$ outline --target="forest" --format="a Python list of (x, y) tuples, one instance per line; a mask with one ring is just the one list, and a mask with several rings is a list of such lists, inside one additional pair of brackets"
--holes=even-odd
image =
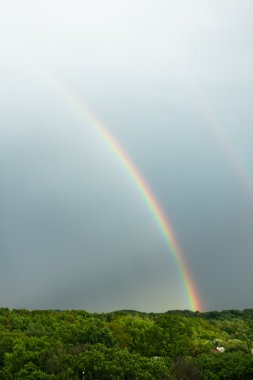
[(105, 313), (90, 313), (83, 310), (43, 310), (31, 311), (23, 309), (0, 308), (0, 379), (9, 380), (17, 379), (42, 380), (59, 379), (63, 380), (112, 379), (147, 380), (151, 379), (202, 380), (229, 379), (244, 380), (253, 379), (253, 309), (204, 312), (178, 311), (169, 311), (165, 313), (145, 313), (127, 310)]

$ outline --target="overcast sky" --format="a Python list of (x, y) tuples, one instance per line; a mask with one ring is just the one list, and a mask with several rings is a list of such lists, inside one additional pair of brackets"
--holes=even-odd
[(93, 111), (124, 148), (143, 175), (173, 226), (206, 310), (253, 307), (252, 291), (253, 241), (253, 28), (252, 20), (253, 2), (249, 0), (87, 0), (58, 1), (9, 0), (1, 4), (0, 15), (0, 300), (0, 306), (34, 308), (81, 308), (91, 311), (108, 311), (118, 309), (135, 309), (145, 311), (164, 311), (177, 308), (188, 308), (179, 269), (144, 201), (119, 161), (98, 135), (95, 129), (71, 103), (62, 90), (62, 85)]

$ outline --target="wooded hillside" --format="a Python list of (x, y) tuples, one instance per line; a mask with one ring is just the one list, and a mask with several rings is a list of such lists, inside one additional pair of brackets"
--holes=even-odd
[[(47, 380), (52, 379), (72, 380), (85, 379), (181, 379), (205, 380), (210, 379), (253, 379), (253, 357), (251, 353), (253, 338), (253, 308), (242, 311), (232, 310), (220, 312), (216, 311), (204, 313), (185, 311), (172, 311), (165, 313), (144, 313), (133, 311), (121, 311), (109, 313), (95, 314), (80, 310), (67, 311), (49, 310), (42, 311), (12, 310), (3, 307), (0, 311), (0, 379), (8, 380), (19, 379)], [(218, 352), (217, 347), (224, 347), (225, 352)]]

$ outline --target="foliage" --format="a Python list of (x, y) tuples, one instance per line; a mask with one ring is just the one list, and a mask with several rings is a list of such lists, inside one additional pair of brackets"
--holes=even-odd
[[(0, 312), (0, 379), (29, 380), (66, 380), (91, 379), (144, 379), (208, 380), (215, 379), (253, 379), (253, 358), (250, 354), (253, 340), (253, 310), (247, 309), (242, 311), (234, 310), (203, 313), (186, 311), (174, 311), (158, 314), (152, 313), (148, 314), (134, 311), (121, 311), (110, 313), (92, 314), (82, 310), (64, 311), (55, 310), (33, 311), (2, 308)], [(225, 346), (225, 353), (214, 352), (217, 346)]]

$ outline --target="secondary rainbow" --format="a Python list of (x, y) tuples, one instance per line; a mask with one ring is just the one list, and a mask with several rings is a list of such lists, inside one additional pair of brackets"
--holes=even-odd
[(199, 92), (196, 84), (192, 81), (190, 85), (188, 90), (191, 95), (192, 99), (196, 105), (197, 112), (203, 116), (204, 122), (203, 126), (209, 129), (219, 143), (222, 149), (221, 150), (224, 156), (228, 161), (236, 174), (237, 174), (240, 184), (244, 191), (249, 197), (252, 202), (253, 200), (253, 189), (252, 176), (246, 168), (240, 157), (236, 149), (235, 144), (232, 143), (224, 128), (215, 115), (208, 103), (204, 101), (204, 96)]
[(115, 138), (106, 128), (100, 120), (88, 109), (84, 106), (77, 96), (76, 96), (61, 82), (54, 77), (43, 71), (41, 73), (46, 80), (64, 95), (68, 102), (73, 105), (96, 130), (101, 139), (109, 146), (115, 157), (119, 160), (140, 193), (152, 215), (156, 221), (168, 247), (175, 259), (179, 270), (188, 306), (192, 310), (202, 310), (201, 300), (185, 259), (174, 232), (172, 226), (155, 197), (150, 188), (135, 165)]

